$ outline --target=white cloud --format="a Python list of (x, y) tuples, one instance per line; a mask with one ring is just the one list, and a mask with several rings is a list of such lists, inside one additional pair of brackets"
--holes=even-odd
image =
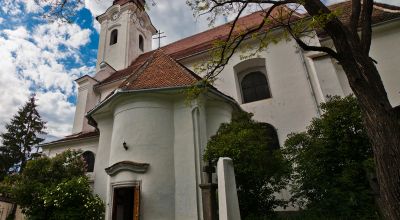
[[(153, 23), (156, 28), (164, 32), (167, 37), (162, 40), (162, 45), (164, 45), (205, 30), (208, 29), (208, 23), (204, 17), (197, 18), (197, 19), (193, 17), (193, 13), (190, 8), (186, 4), (186, 0), (176, 0), (172, 1), (155, 1), (157, 2), (156, 6), (151, 6), (148, 12)], [(158, 45), (158, 41), (153, 41), (153, 48), (156, 48)]]
[(29, 13), (35, 13), (42, 12), (42, 7), (51, 2), (47, 1), (40, 1), (36, 2), (33, 0), (25, 0), (21, 2), (25, 4), (25, 11)]
[(65, 94), (59, 91), (54, 91), (52, 92), (38, 93), (36, 97), (38, 100), (37, 102), (38, 106), (38, 110), (43, 118), (47, 120), (46, 129), (47, 133), (57, 137), (64, 136), (70, 132), (74, 116), (75, 106), (67, 100), (69, 98)]
[(96, 16), (100, 15), (106, 11), (108, 7), (110, 7), (112, 4), (112, 0), (86, 0), (84, 1), (85, 5), (85, 9), (86, 8), (90, 11), (92, 15), (93, 23), (95, 29), (99, 34), (100, 30), (100, 25), (95, 18)]
[(48, 121), (47, 130), (50, 135), (59, 137), (69, 134), (72, 126), (74, 110), (74, 105), (68, 101), (68, 97), (76, 95), (76, 89), (73, 80), (84, 74), (92, 74), (94, 71), (94, 67), (83, 66), (78, 68), (70, 68), (65, 65), (63, 61), (79, 59), (79, 49), (89, 43), (90, 39), (90, 30), (86, 29), (81, 29), (77, 24), (55, 23), (46, 23), (35, 26), (32, 31), (23, 26), (19, 26), (14, 29), (4, 29), (0, 35), (0, 51), (2, 51), (2, 57), (0, 61), (0, 98), (1, 102), (0, 115), (0, 131), (4, 130), (4, 124), (16, 113), (17, 109), (27, 101), (29, 94), (33, 92), (37, 93), (39, 108), (44, 120)]
[(20, 3), (20, 0), (2, 0), (2, 2), (0, 4), (0, 8), (3, 13), (12, 15), (16, 15), (22, 13), (22, 7)]
[(85, 3), (85, 7), (91, 12), (94, 17), (99, 15), (105, 12), (109, 6), (110, 7), (112, 4), (112, 0), (85, 0), (84, 3)]

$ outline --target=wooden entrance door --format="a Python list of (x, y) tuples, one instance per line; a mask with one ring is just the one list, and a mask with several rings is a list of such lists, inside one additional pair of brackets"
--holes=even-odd
[(140, 213), (140, 187), (138, 186), (132, 186), (130, 187), (122, 187), (114, 188), (112, 216), (112, 220), (139, 220)]

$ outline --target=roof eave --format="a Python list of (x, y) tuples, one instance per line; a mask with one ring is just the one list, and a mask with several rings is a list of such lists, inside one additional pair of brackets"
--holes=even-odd
[[(136, 93), (160, 92), (172, 91), (177, 90), (186, 89), (191, 87), (191, 85), (187, 86), (179, 86), (173, 87), (155, 88), (148, 89), (130, 90), (123, 90), (119, 89), (115, 91), (115, 93), (106, 99), (96, 106), (86, 114), (86, 118), (90, 121), (96, 122), (95, 121), (92, 116), (93, 114), (117, 97), (118, 97), (125, 94)], [(232, 98), (224, 94), (216, 89), (212, 87), (208, 87), (209, 91), (227, 101), (239, 107), (240, 109), (240, 105)], [(94, 123), (93, 126), (95, 126)]]
[(52, 146), (50, 145), (56, 145), (60, 144), (71, 143), (84, 140), (96, 139), (100, 136), (99, 135), (98, 133), (97, 135), (88, 137), (77, 138), (73, 138), (65, 140), (61, 139), (62, 140), (51, 141), (53, 142), (44, 143), (37, 146), (43, 148), (48, 148)]

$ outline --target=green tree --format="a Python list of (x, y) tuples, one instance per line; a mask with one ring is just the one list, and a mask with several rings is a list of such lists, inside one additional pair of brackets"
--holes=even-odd
[(274, 132), (269, 125), (251, 120), (252, 114), (240, 111), (234, 112), (230, 123), (223, 123), (215, 135), (208, 142), (204, 157), (205, 161), (212, 161), (214, 166), (219, 157), (230, 157), (233, 161), (237, 184), (238, 195), (242, 218), (249, 217), (253, 215), (265, 215), (270, 213), (276, 206), (284, 206), (286, 202), (276, 197), (276, 193), (285, 188), (287, 179), (289, 172), (289, 167), (282, 156), (276, 150), (280, 144), (268, 137), (274, 137)]
[(2, 142), (2, 146), (0, 146), (0, 181), (5, 177), (3, 176), (13, 173), (17, 173), (23, 171), (27, 161), (32, 157), (34, 148), (45, 139), (40, 137), (40, 135), (44, 135), (45, 124), (37, 110), (37, 106), (35, 102), (35, 95), (32, 95), (24, 106), (18, 110), (17, 114), (12, 117), (11, 122), (5, 125), (6, 132), (0, 135)]
[(363, 219), (369, 217), (377, 216), (377, 210), (374, 201), (374, 193), (370, 186), (368, 175), (374, 172), (371, 168), (373, 154), (371, 146), (361, 119), (361, 111), (356, 99), (351, 95), (344, 98), (334, 97), (320, 106), (324, 113), (320, 118), (315, 118), (305, 132), (290, 135), (285, 143), (284, 154), (293, 165), (292, 184), (293, 201), (309, 211), (319, 215), (356, 219)]
[(1, 189), (19, 205), (30, 220), (60, 220), (64, 219), (73, 220), (97, 220), (104, 219), (105, 206), (101, 199), (96, 195), (92, 194), (88, 179), (85, 174), (85, 163), (82, 157), (80, 156), (81, 152), (73, 151), (66, 151), (52, 158), (42, 157), (29, 161), (21, 174), (16, 174), (9, 177), (3, 183)]

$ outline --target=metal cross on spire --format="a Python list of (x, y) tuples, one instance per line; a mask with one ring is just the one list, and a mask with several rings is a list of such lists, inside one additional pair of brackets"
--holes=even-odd
[(153, 38), (154, 39), (158, 39), (158, 48), (162, 47), (161, 46), (161, 39), (167, 37), (166, 35), (162, 35), (165, 33), (160, 31), (162, 30), (158, 30), (157, 33), (158, 36)]

